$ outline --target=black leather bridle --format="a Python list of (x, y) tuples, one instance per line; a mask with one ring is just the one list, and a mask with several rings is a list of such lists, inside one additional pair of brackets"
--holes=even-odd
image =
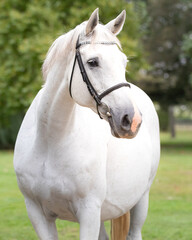
[[(103, 92), (104, 93), (98, 94), (97, 92), (91, 83), (89, 79), (83, 64), (80, 52), (80, 48), (82, 45), (91, 44), (91, 42), (89, 41), (87, 41), (79, 43), (79, 37), (76, 44), (76, 52), (74, 62), (70, 79), (70, 83), (69, 88), (70, 95), (72, 98), (72, 82), (75, 66), (77, 60), (80, 70), (83, 80), (85, 83), (89, 92), (94, 99), (96, 103), (97, 107), (97, 111), (100, 118), (102, 119), (101, 115), (99, 111), (98, 106), (102, 104), (101, 99), (113, 91), (122, 87), (130, 87), (130, 84), (128, 83), (120, 83), (111, 87)], [(114, 42), (97, 42), (93, 44), (101, 44), (110, 45), (117, 44)], [(111, 117), (110, 110), (108, 106), (108, 110), (106, 113), (107, 117)]]

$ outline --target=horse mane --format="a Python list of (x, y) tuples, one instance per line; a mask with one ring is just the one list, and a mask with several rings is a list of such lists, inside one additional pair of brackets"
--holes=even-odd
[(74, 33), (75, 33), (74, 29), (65, 34), (62, 35), (55, 40), (48, 51), (46, 58), (43, 64), (42, 69), (43, 77), (44, 81), (46, 81), (48, 74), (50, 70), (53, 66), (55, 62), (62, 59), (63, 61), (64, 66), (65, 66), (67, 58), (66, 57), (75, 47), (75, 39)]
[[(79, 35), (81, 35), (80, 40), (81, 38), (81, 41), (87, 40), (87, 38), (84, 33), (86, 24), (86, 22), (83, 22), (83, 23), (79, 25), (75, 28), (67, 33), (62, 35), (55, 40), (48, 51), (47, 55), (42, 67), (43, 78), (46, 83), (46, 80), (49, 72), (53, 66), (58, 60), (62, 60), (63, 67), (67, 65), (68, 58), (70, 54), (75, 54), (75, 49), (77, 40)], [(89, 41), (91, 41), (91, 43), (103, 41), (111, 41), (116, 42), (121, 49), (121, 45), (119, 41), (114, 34), (101, 24), (98, 24), (93, 33), (89, 38)]]

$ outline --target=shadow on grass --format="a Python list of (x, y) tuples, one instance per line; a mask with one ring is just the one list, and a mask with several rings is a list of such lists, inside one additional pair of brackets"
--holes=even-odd
[(175, 138), (171, 138), (169, 133), (161, 133), (161, 146), (162, 150), (175, 150), (192, 151), (192, 131), (178, 131)]
[(192, 143), (184, 143), (180, 142), (174, 143), (176, 142), (170, 143), (170, 142), (168, 143), (164, 142), (160, 144), (162, 145), (161, 146), (162, 150), (167, 150), (165, 149), (170, 150), (181, 150), (192, 151)]

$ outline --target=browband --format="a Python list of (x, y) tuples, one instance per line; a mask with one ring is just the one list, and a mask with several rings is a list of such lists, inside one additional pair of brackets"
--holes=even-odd
[(100, 41), (102, 42), (96, 42), (86, 41), (79, 43), (79, 40), (78, 40), (76, 45), (76, 49), (78, 49), (80, 46), (90, 44), (96, 44), (111, 45), (119, 45), (115, 42), (111, 42), (113, 41), (109, 42)]

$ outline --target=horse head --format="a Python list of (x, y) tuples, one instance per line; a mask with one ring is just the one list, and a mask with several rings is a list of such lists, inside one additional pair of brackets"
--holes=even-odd
[(120, 32), (124, 25), (126, 13), (124, 11), (113, 20), (108, 23), (109, 24), (103, 25), (99, 24), (98, 8), (92, 14), (87, 22), (82, 24), (83, 27), (76, 42), (76, 53), (72, 73), (71, 72), (69, 87), (71, 95), (76, 102), (82, 106), (88, 107), (100, 115), (100, 117), (108, 121), (110, 125), (112, 134), (117, 137), (122, 138), (132, 138), (136, 136), (142, 121), (141, 113), (139, 111), (131, 95), (131, 85), (126, 82), (125, 75), (127, 59), (124, 53), (122, 53), (120, 44), (116, 36)]

